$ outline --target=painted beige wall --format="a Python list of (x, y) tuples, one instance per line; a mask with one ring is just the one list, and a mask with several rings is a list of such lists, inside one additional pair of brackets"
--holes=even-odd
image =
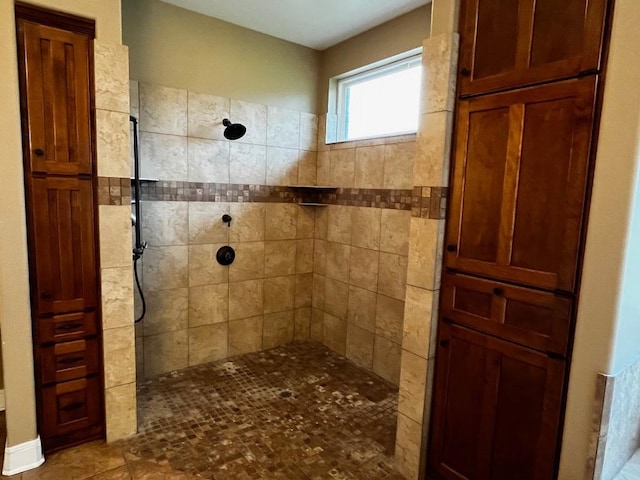
[[(36, 438), (36, 429), (33, 362), (32, 348), (25, 218), (19, 99), (13, 0), (0, 0), (0, 69), (2, 76), (0, 87), (0, 103), (3, 113), (0, 117), (0, 143), (3, 147), (2, 172), (0, 179), (0, 190), (2, 194), (0, 205), (0, 287), (0, 321), (2, 332), (2, 347), (7, 415), (7, 446), (13, 446)], [(120, 0), (37, 0), (30, 3), (92, 18), (97, 20), (97, 37), (106, 41), (120, 43)]]
[(430, 36), (431, 12), (431, 3), (342, 42), (321, 52), (321, 65), (318, 88), (318, 113), (327, 113), (327, 108), (329, 79), (336, 76), (375, 62), (422, 46), (422, 42)]
[(300, 111), (315, 113), (317, 84), (320, 55), (317, 51), (155, 0), (123, 0), (123, 43), (129, 46), (130, 58), (130, 75), (132, 79), (159, 85), (163, 85)]
[[(614, 373), (640, 353), (640, 326), (637, 319), (628, 317), (633, 311), (625, 308), (622, 285), (625, 263), (632, 249), (639, 247), (630, 243), (629, 227), (632, 216), (634, 192), (637, 188), (638, 146), (638, 135), (640, 131), (640, 68), (634, 46), (640, 42), (637, 26), (640, 22), (640, 6), (636, 0), (616, 0), (615, 11), (594, 180), (574, 349), (570, 378), (559, 480), (583, 479), (585, 470), (597, 372)], [(639, 292), (635, 283), (635, 297)]]

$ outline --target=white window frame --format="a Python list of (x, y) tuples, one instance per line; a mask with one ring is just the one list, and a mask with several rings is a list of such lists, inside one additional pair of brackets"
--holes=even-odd
[(335, 90), (333, 95), (334, 101), (334, 108), (329, 110), (334, 110), (337, 118), (336, 127), (336, 136), (335, 141), (339, 142), (352, 141), (367, 138), (371, 138), (416, 133), (415, 131), (409, 131), (395, 132), (367, 137), (347, 138), (347, 119), (348, 113), (346, 110), (347, 103), (346, 94), (346, 90), (349, 86), (391, 74), (409, 68), (413, 68), (417, 65), (422, 65), (422, 48), (418, 48), (383, 60), (333, 78), (331, 84)]

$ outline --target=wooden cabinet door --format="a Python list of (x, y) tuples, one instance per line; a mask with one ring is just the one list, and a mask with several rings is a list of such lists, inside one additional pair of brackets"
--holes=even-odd
[(456, 151), (445, 256), (447, 267), (455, 270), (552, 290), (574, 291), (591, 149), (596, 79), (590, 77), (469, 99), (459, 102), (456, 139)]
[(562, 360), (552, 359), (541, 353), (443, 322), (440, 326), (436, 364), (435, 393), (432, 422), (429, 468), (436, 478), (463, 480), (550, 480), (554, 477), (565, 367)]
[(461, 15), (460, 94), (465, 95), (483, 93), (571, 77), (584, 72), (595, 71), (600, 68), (608, 0), (465, 0), (463, 4)]
[(32, 299), (37, 315), (56, 314), (71, 312), (79, 312), (96, 306), (97, 288), (98, 279), (95, 258), (94, 205), (92, 181), (76, 178), (49, 177), (45, 178), (32, 178), (31, 183), (31, 204), (28, 209), (30, 215), (32, 248), (30, 254), (34, 275), (32, 279)]
[(441, 298), (441, 315), (449, 321), (535, 349), (564, 356), (567, 352), (571, 323), (572, 299), (556, 295), (552, 293), (459, 274), (445, 274), (442, 281)]
[(21, 65), (23, 114), (25, 161), (29, 163), (30, 172), (72, 175), (92, 173), (91, 116), (90, 41), (88, 36), (19, 19), (18, 25), (19, 59)]

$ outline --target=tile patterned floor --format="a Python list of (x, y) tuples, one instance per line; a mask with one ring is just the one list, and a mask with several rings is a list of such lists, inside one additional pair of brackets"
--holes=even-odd
[(245, 355), (160, 376), (139, 384), (139, 435), (112, 445), (96, 442), (50, 455), (43, 467), (12, 477), (0, 477), (23, 480), (185, 480), (201, 478), (220, 480), (286, 479), (291, 480), (402, 480), (392, 467), (397, 405), (397, 388), (359, 368), (318, 343), (292, 343), (269, 351)]

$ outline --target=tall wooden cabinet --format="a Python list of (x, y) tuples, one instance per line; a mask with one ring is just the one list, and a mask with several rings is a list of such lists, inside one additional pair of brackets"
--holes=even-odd
[(28, 229), (31, 299), (38, 416), (38, 429), (46, 450), (50, 451), (104, 436), (102, 359), (99, 320), (99, 277), (96, 230), (94, 115), (92, 109), (92, 58), (91, 45), (94, 32), (94, 22), (18, 4), (16, 9), (21, 96), (24, 164)]
[(462, 0), (460, 24), (461, 42), (450, 202), (447, 220), (428, 468), (429, 478), (481, 480), (550, 480), (555, 478), (572, 339), (589, 192), (589, 181), (595, 149), (595, 138), (610, 1), (604, 0)]

